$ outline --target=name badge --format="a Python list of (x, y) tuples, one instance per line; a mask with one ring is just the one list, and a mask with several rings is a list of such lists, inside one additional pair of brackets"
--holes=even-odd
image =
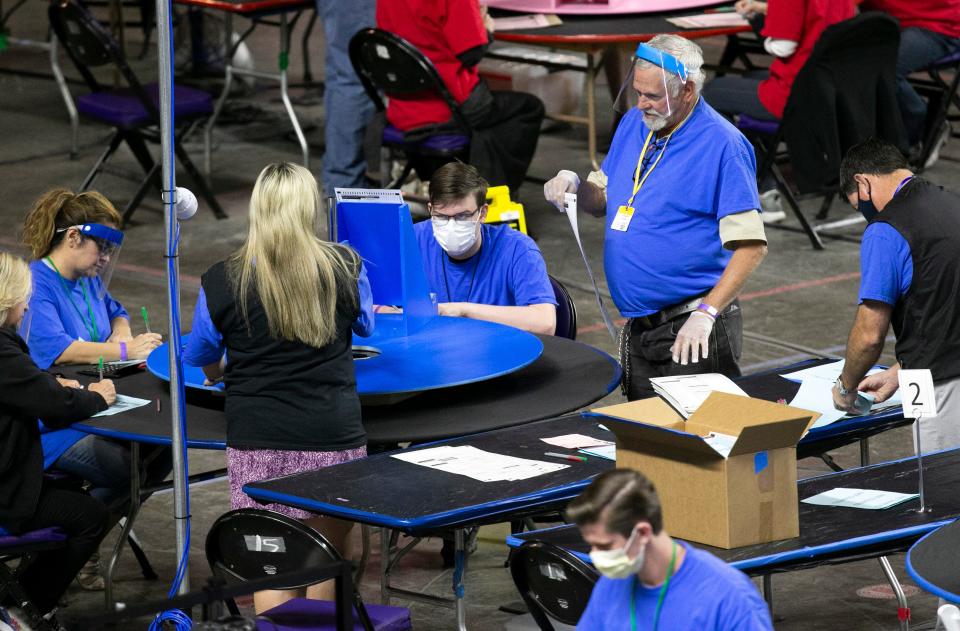
[(634, 207), (623, 205), (618, 208), (617, 213), (611, 225), (611, 229), (619, 231), (626, 232), (632, 219), (634, 212)]

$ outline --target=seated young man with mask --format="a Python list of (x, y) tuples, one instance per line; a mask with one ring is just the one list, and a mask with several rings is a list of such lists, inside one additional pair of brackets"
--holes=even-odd
[(488, 225), (483, 223), (487, 212), (486, 197), (487, 183), (473, 166), (453, 161), (436, 170), (430, 182), (430, 221), (419, 222), (414, 228), (430, 290), (436, 294), (439, 314), (477, 319), (500, 323), (536, 333), (551, 335), (555, 333), (557, 304), (541, 252), (532, 239), (506, 225)]
[(591, 547), (590, 557), (597, 570), (603, 575), (595, 585), (586, 609), (578, 622), (577, 629), (614, 631), (631, 629), (721, 631), (769, 631), (773, 629), (768, 608), (757, 590), (746, 575), (707, 552), (671, 538), (663, 528), (661, 507), (653, 484), (639, 472), (626, 469), (615, 469), (599, 475), (567, 508), (567, 518), (578, 525), (582, 537)]

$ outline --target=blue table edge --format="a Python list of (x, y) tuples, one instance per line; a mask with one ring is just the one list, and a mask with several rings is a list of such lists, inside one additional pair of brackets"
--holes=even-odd
[(912, 554), (915, 548), (923, 543), (927, 538), (932, 536), (943, 526), (948, 525), (958, 520), (954, 519), (928, 533), (911, 546), (906, 555), (906, 570), (919, 587), (932, 594), (947, 601), (960, 605), (960, 594), (956, 594), (948, 591), (932, 583), (922, 576), (914, 567), (912, 561)]

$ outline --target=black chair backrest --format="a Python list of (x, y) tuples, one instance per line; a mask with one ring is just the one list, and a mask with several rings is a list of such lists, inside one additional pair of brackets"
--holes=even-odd
[(563, 548), (537, 541), (530, 541), (514, 550), (510, 563), (511, 574), (515, 584), (537, 623), (544, 631), (552, 631), (553, 627), (547, 616), (564, 624), (576, 625), (585, 610), (594, 586), (599, 577), (595, 569)]
[(110, 32), (85, 8), (75, 0), (52, 0), (47, 10), (52, 30), (91, 90), (97, 93), (103, 89), (90, 69), (110, 64), (116, 66), (127, 84), (155, 120), (159, 120), (159, 114), (132, 70), (118, 44)]
[(576, 306), (565, 286), (553, 276), (549, 276), (550, 281), (558, 304), (556, 312), (556, 325), (555, 336), (562, 337), (572, 340), (576, 340), (577, 330), (577, 313)]
[[(803, 192), (823, 190), (836, 182), (842, 157), (850, 147), (872, 136), (880, 137), (906, 150), (907, 143), (896, 94), (896, 68), (900, 33), (898, 23), (888, 15), (876, 12), (867, 12), (824, 29), (812, 52), (793, 83), (783, 118), (784, 133), (795, 169), (798, 188)], [(835, 119), (835, 129), (829, 134), (824, 128), (824, 123)], [(808, 147), (798, 155), (795, 147)]]
[[(233, 584), (267, 576), (275, 576), (342, 559), (339, 554), (323, 535), (301, 522), (272, 511), (257, 509), (237, 509), (224, 514), (215, 521), (207, 535), (206, 544), (206, 557), (213, 573), (229, 584)], [(290, 584), (281, 589), (294, 589), (308, 586), (300, 584)]]
[(380, 112), (385, 109), (380, 93), (414, 99), (421, 95), (436, 95), (443, 99), (451, 111), (456, 122), (465, 129), (470, 129), (457, 102), (453, 97), (432, 63), (425, 55), (409, 42), (394, 34), (377, 28), (367, 28), (355, 33), (349, 44), (349, 55), (351, 62), (367, 93)]

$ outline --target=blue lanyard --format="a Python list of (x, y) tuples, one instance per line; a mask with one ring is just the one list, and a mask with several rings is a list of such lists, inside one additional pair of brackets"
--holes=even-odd
[(894, 198), (908, 182), (913, 179), (914, 175), (911, 175), (902, 180), (898, 185), (893, 194)]
[[(657, 631), (663, 604), (669, 587), (670, 581), (674, 573), (677, 551), (677, 543), (673, 540), (671, 558), (664, 583), (660, 590), (656, 606), (652, 631)], [(630, 614), (631, 616), (631, 627), (632, 631), (637, 631), (636, 612), (636, 606), (637, 592), (639, 581), (639, 577), (635, 575), (632, 588)]]
[(87, 309), (87, 313), (89, 320), (85, 318), (82, 312), (72, 298), (72, 292), (53, 260), (49, 256), (44, 259), (53, 267), (56, 272), (62, 288), (69, 302), (79, 316), (90, 337), (90, 342), (99, 342), (99, 333), (94, 313), (82, 278), (78, 280), (83, 294)]

